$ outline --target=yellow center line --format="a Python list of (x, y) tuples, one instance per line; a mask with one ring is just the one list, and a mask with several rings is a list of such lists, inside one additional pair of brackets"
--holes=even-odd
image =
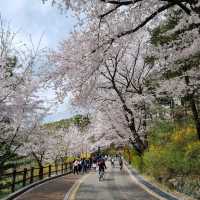
[(68, 199), (69, 200), (75, 200), (76, 199), (76, 195), (78, 190), (80, 186), (84, 181), (90, 174), (88, 174), (83, 177), (78, 181), (77, 182), (73, 187), (71, 191), (70, 192)]

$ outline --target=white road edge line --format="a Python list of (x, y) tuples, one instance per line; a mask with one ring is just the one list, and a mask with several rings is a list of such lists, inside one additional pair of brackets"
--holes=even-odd
[(148, 188), (137, 180), (137, 179), (131, 172), (126, 165), (124, 165), (126, 170), (127, 171), (134, 182), (135, 183), (140, 186), (140, 187), (146, 191), (150, 194), (159, 199), (160, 200), (166, 200), (166, 198), (164, 198), (155, 193)]

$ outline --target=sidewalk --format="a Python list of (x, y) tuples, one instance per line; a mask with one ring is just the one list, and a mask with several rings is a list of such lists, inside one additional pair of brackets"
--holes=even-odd
[(81, 176), (77, 175), (70, 174), (62, 177), (60, 177), (55, 179), (44, 183), (35, 187), (34, 188), (29, 190), (17, 198), (15, 199), (18, 200), (59, 200), (64, 199), (65, 196), (72, 186)]

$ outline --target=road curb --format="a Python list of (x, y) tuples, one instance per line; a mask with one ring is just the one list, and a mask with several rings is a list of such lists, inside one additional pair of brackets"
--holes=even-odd
[(126, 169), (134, 181), (135, 182), (141, 187), (149, 193), (157, 198), (161, 200), (181, 200), (179, 199), (173, 195), (169, 193), (162, 190), (153, 184), (148, 181), (135, 170), (126, 162), (125, 161), (125, 165)]

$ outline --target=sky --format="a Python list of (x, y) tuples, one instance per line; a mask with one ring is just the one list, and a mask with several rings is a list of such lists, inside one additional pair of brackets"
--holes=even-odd
[(41, 0), (0, 0), (0, 12), (3, 18), (7, 20), (10, 24), (13, 29), (19, 31), (17, 35), (25, 40), (29, 39), (30, 33), (34, 42), (38, 42), (42, 34), (44, 34), (42, 41), (42, 46), (52, 47), (54, 48), (60, 40), (64, 39), (69, 32), (72, 31), (73, 27), (75, 24), (75, 20), (71, 17), (61, 13), (56, 7), (52, 7), (50, 3), (43, 4)]
[[(42, 41), (40, 45), (41, 49), (43, 47), (54, 49), (58, 46), (59, 42), (66, 38), (73, 29), (76, 22), (74, 18), (68, 13), (68, 15), (60, 12), (56, 7), (52, 7), (50, 3), (43, 4), (41, 0), (0, 0), (0, 9), (1, 17), (6, 20), (10, 24), (11, 30), (17, 32), (17, 40), (25, 42), (30, 42), (30, 35), (36, 47), (42, 35)], [(77, 113), (78, 111), (71, 106), (68, 96), (63, 103), (58, 103), (52, 107), (51, 112), (52, 114), (48, 115), (44, 120), (46, 122), (59, 120), (64, 118), (68, 118)], [(40, 96), (47, 102), (55, 102), (55, 93), (51, 89), (46, 90), (40, 91)]]

